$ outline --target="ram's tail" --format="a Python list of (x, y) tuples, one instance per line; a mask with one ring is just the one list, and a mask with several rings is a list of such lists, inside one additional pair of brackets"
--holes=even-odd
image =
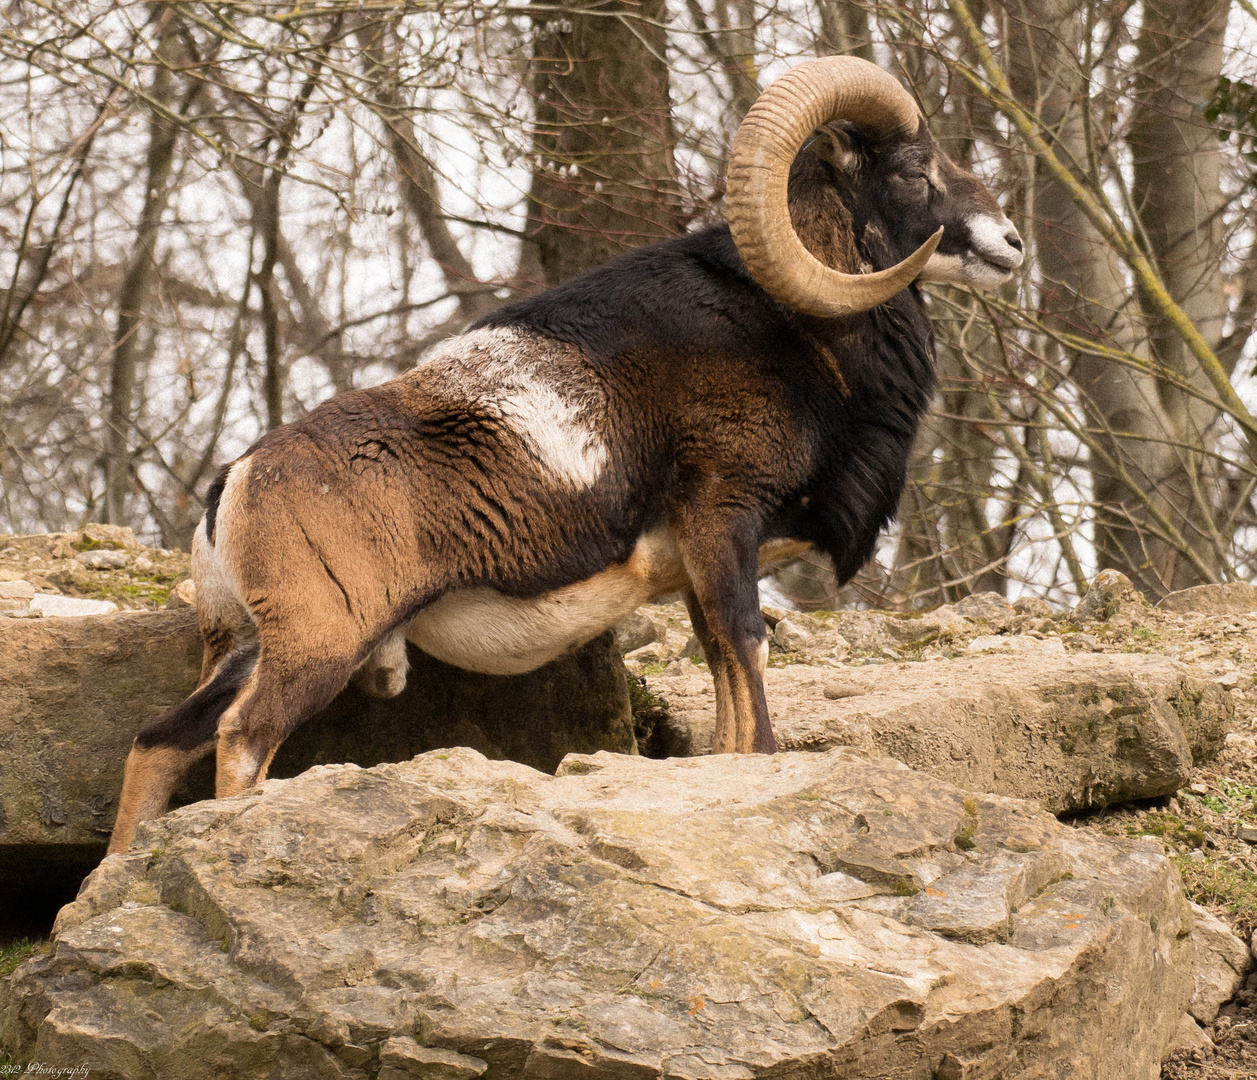
[(251, 638), (238, 646), (219, 663), (212, 677), (179, 705), (144, 727), (135, 738), (134, 747), (146, 749), (168, 746), (187, 751), (201, 747), (215, 738), (219, 720), (234, 699), (237, 692), (252, 673), (257, 661), (258, 649), (257, 638)]

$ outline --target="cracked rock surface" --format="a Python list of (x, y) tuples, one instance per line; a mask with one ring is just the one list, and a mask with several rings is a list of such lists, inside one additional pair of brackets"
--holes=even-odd
[(505, 1078), (996, 1077), (1152, 1078), (1192, 992), (1192, 915), (1159, 844), (1101, 838), (1062, 826), (1035, 803), (968, 792), (884, 757), (838, 747), (822, 752), (659, 761), (604, 753), (567, 757), (555, 777), (464, 749), (429, 753), (402, 764), (322, 767), (223, 802), (195, 804), (143, 826), (134, 853), (106, 860), (59, 918), (52, 950), (15, 972), (3, 1031), (16, 1060), (88, 1066), (93, 1077), (284, 1077), (453, 1076)]

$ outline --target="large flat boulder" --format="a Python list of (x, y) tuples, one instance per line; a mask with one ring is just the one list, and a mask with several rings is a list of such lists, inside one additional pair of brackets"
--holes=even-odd
[[(1038, 800), (1056, 813), (1173, 793), (1188, 783), (1193, 764), (1214, 756), (1234, 715), (1229, 693), (1204, 672), (1153, 654), (1068, 654), (1061, 652), (977, 655), (950, 660), (841, 668), (798, 665), (767, 669), (767, 700), (780, 747), (816, 751), (843, 744), (874, 749), (943, 779), (970, 788)], [(682, 755), (709, 753), (715, 724), (714, 697), (707, 672), (678, 664), (678, 669), (649, 679), (651, 690), (667, 700), (667, 715), (655, 727), (657, 754)]]
[(1148, 1080), (1192, 995), (1192, 915), (1160, 844), (1102, 839), (1061, 825), (1034, 804), (966, 791), (887, 759), (839, 750), (657, 761), (605, 754), (567, 758), (556, 777), (460, 748), (374, 768), (322, 767), (226, 801), (195, 804), (143, 826), (135, 853), (106, 859), (59, 918), (51, 951), (13, 974), (3, 1036), (14, 1061), (88, 1067), (92, 1076), (209, 1078), (423, 1076), (515, 1078), (994, 1077)]
[[(186, 697), (196, 686), (202, 654), (194, 610), (130, 612), (92, 617), (0, 620), (0, 854), (8, 847), (103, 845), (111, 830), (126, 757), (136, 731)], [(513, 678), (464, 673), (412, 649), (408, 688), (393, 700), (374, 699), (351, 687), (286, 742), (273, 763), (272, 776), (292, 776), (317, 763), (352, 762), (368, 766), (456, 743), (553, 771), (565, 754), (603, 749), (632, 753), (635, 747), (624, 669), (610, 634), (533, 673)], [(176, 803), (212, 796), (212, 757), (199, 767), (176, 795)]]

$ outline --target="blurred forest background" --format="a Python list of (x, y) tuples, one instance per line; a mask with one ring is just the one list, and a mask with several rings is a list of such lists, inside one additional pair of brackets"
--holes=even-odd
[(387, 380), (488, 308), (560, 280), (621, 250), (699, 225), (720, 214), (725, 156), (740, 117), (771, 78), (807, 55), (854, 52), (892, 71), (912, 89), (946, 151), (995, 189), (1029, 245), (1026, 265), (999, 296), (931, 286), (943, 390), (918, 446), (899, 522), (861, 577), (839, 593), (822, 565), (800, 561), (779, 571), (779, 584), (805, 607), (934, 605), (977, 590), (1069, 600), (1099, 568), (1119, 568), (1153, 596), (1190, 585), (1257, 576), (1257, 339), (1257, 10), (1249, 0), (487, 0), (148, 3), (12, 0), (0, 39), (0, 532), (64, 530), (92, 520), (128, 525), (153, 544), (187, 548), (212, 474), (267, 429), (300, 415), (334, 392)]

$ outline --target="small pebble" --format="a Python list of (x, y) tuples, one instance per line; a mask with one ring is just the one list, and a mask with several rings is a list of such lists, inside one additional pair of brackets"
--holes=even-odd
[(833, 658), (839, 661), (843, 661), (847, 659), (851, 651), (851, 645), (841, 634), (834, 634), (834, 646), (832, 652)]
[(860, 684), (844, 682), (829, 682), (823, 688), (823, 696), (829, 700), (838, 700), (863, 695), (868, 692), (867, 688)]
[(761, 608), (761, 615), (770, 628), (775, 628), (778, 623), (789, 616), (790, 612), (784, 610), (770, 605), (763, 605)]

